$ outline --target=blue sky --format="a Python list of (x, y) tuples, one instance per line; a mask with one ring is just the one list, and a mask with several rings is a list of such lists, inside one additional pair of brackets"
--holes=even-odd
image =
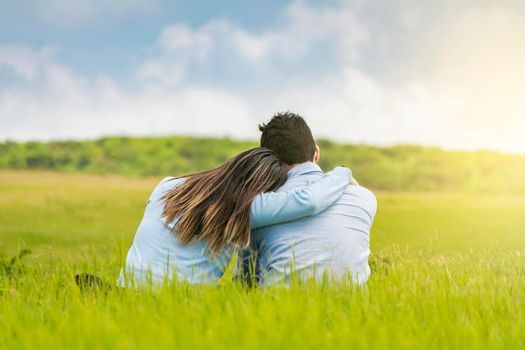
[[(223, 18), (255, 30), (261, 30), (272, 22), (287, 5), (286, 1), (199, 1), (114, 1), (114, 6), (107, 6), (105, 1), (78, 1), (85, 4), (79, 8), (74, 5), (66, 6), (65, 3), (75, 3), (75, 1), (17, 1), (1, 0), (2, 9), (0, 27), (0, 43), (16, 45), (22, 43), (36, 47), (49, 45), (63, 48), (58, 55), (64, 63), (73, 65), (78, 69), (88, 73), (109, 71), (113, 74), (120, 74), (126, 69), (133, 70), (132, 57), (138, 55), (153, 44), (164, 27), (174, 23), (185, 23), (192, 27), (199, 26), (214, 18)], [(120, 65), (123, 61), (129, 65)]]
[(316, 136), (342, 141), (384, 145), (411, 143), (463, 149), (486, 148), (514, 152), (525, 152), (525, 142), (520, 131), (525, 129), (524, 89), (525, 71), (525, 4), (518, 0), (486, 1), (375, 0), (335, 1), (257, 1), (67, 0), (13, 1), (0, 0), (0, 139), (6, 140), (90, 138), (114, 134), (137, 135), (190, 134), (258, 138), (257, 124), (266, 120), (277, 110), (291, 110), (304, 114)]

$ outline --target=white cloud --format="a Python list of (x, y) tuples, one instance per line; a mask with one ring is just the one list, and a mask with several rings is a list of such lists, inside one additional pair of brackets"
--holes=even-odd
[(295, 1), (288, 9), (286, 15), (286, 29), (283, 33), (280, 45), (283, 51), (293, 50), (299, 53), (303, 52), (311, 45), (319, 41), (334, 41), (337, 52), (350, 59), (356, 59), (359, 51), (360, 45), (367, 41), (368, 37), (368, 30), (365, 24), (359, 17), (357, 10), (360, 6), (349, 2), (341, 2), (338, 6), (318, 7), (309, 6), (306, 2), (300, 1)]
[(33, 80), (39, 67), (40, 62), (45, 60), (55, 52), (55, 49), (47, 47), (37, 51), (23, 46), (4, 46), (0, 48), (0, 73), (2, 68), (3, 67), (11, 72), (27, 81)]
[(441, 144), (442, 133), (446, 132), (445, 126), (449, 123), (442, 123), (441, 115), (458, 115), (464, 106), (456, 101), (443, 99), (423, 84), (415, 82), (402, 87), (390, 88), (386, 87), (368, 75), (348, 65), (339, 77), (331, 77), (314, 85), (281, 91), (275, 94), (272, 99), (260, 101), (256, 108), (262, 111), (264, 115), (269, 115), (276, 110), (293, 110), (303, 114), (311, 126), (315, 136), (343, 141), (372, 143), (384, 145), (410, 142), (430, 145)]
[(355, 5), (343, 2), (338, 6), (330, 6), (326, 7), (312, 6), (303, 1), (295, 1), (287, 9), (277, 28), (257, 34), (238, 29), (232, 33), (232, 40), (241, 55), (257, 61), (270, 55), (293, 60), (301, 57), (306, 54), (309, 50), (316, 49), (316, 45), (320, 43), (331, 43), (335, 53), (340, 55), (345, 59), (353, 61), (359, 58), (360, 46), (367, 42), (369, 34), (367, 28), (356, 12)]
[(160, 52), (153, 57), (146, 60), (138, 70), (137, 75), (138, 77), (147, 81), (153, 81), (172, 88), (180, 86), (184, 79), (189, 66), (192, 62), (205, 63), (210, 57), (211, 53), (221, 47), (231, 34), (232, 29), (227, 21), (213, 20), (200, 28), (193, 30), (184, 24), (177, 24), (169, 26), (162, 31), (158, 40), (157, 45)]
[(270, 56), (282, 59), (299, 59), (310, 50), (315, 49), (317, 44), (325, 42), (331, 43), (336, 52), (343, 57), (350, 60), (358, 59), (360, 45), (368, 41), (368, 31), (365, 25), (359, 18), (353, 5), (344, 2), (337, 6), (324, 7), (320, 6), (314, 7), (303, 1), (296, 1), (291, 3), (274, 28), (258, 33), (248, 31), (225, 20), (214, 19), (197, 28), (193, 29), (185, 24), (175, 24), (164, 29), (159, 40), (159, 45), (167, 59), (179, 62), (189, 55), (193, 59), (203, 61), (207, 59), (212, 60), (212, 53), (221, 54), (221, 49), (229, 54), (239, 55), (257, 63)]
[(175, 61), (171, 59), (151, 59), (142, 65), (137, 72), (137, 76), (141, 79), (148, 81), (155, 81), (167, 87), (176, 87), (180, 85), (184, 78), (186, 71), (186, 64), (181, 61)]
[(237, 48), (240, 54), (252, 61), (258, 61), (264, 58), (269, 54), (271, 49), (275, 42), (275, 37), (273, 34), (269, 33), (262, 35), (256, 36), (242, 30), (236, 30), (232, 35), (232, 39), (236, 48)]
[(132, 93), (126, 91), (107, 76), (85, 77), (50, 58), (38, 59), (38, 55), (26, 47), (24, 51), (34, 58), (30, 66), (39, 67), (40, 73), (35, 79), (28, 81), (25, 89), (9, 89), (0, 91), (0, 139), (41, 139), (94, 137), (119, 133), (132, 135), (165, 134), (196, 134), (205, 135), (253, 137), (256, 127), (250, 123), (247, 117), (250, 113), (248, 107), (239, 97), (217, 89), (209, 88), (187, 88), (174, 92), (162, 86), (147, 85)]
[(210, 51), (213, 45), (213, 37), (220, 33), (221, 30), (228, 29), (220, 23), (216, 22), (209, 24), (199, 30), (194, 31), (184, 24), (178, 24), (167, 27), (161, 33), (159, 41), (161, 47), (168, 52), (177, 52), (189, 50), (198, 57), (205, 58)]

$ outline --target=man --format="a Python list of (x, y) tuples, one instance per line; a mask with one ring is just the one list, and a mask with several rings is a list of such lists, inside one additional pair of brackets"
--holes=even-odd
[[(263, 228), (253, 231), (250, 251), (242, 253), (243, 269), (262, 284), (270, 284), (283, 280), (288, 284), (291, 272), (300, 278), (314, 277), (320, 280), (324, 276), (333, 279), (343, 279), (349, 277), (357, 284), (364, 284), (371, 273), (368, 263), (370, 231), (377, 208), (377, 202), (372, 192), (360, 186), (354, 181), (345, 191), (343, 195), (329, 208), (317, 215)], [(288, 112), (276, 114), (267, 124), (261, 125), (261, 146), (275, 151), (289, 170), (287, 182), (277, 191), (285, 191), (301, 186), (318, 179), (325, 174), (317, 164), (320, 157), (320, 151), (307, 124), (301, 116)]]

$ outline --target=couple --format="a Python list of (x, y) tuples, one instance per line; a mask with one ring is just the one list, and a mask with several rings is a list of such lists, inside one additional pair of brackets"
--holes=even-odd
[(348, 168), (338, 167), (325, 174), (317, 164), (320, 153), (307, 124), (299, 115), (287, 112), (275, 115), (268, 123), (261, 126), (261, 147), (248, 150), (228, 160), (217, 168), (177, 178), (169, 177), (162, 180), (151, 194), (118, 282), (120, 286), (137, 286), (145, 282), (156, 284), (178, 280), (186, 280), (190, 283), (213, 283), (220, 280), (235, 253), (239, 254), (239, 272), (264, 286), (280, 281), (289, 282), (291, 271), (302, 278), (327, 276), (333, 279), (350, 279), (357, 284), (364, 284), (370, 275), (370, 269), (368, 264), (370, 231), (377, 207), (376, 199), (370, 191), (358, 185)]

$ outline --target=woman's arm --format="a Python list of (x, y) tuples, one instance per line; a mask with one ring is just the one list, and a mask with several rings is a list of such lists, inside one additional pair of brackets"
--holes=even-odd
[(306, 186), (297, 188), (289, 191), (264, 193), (256, 196), (252, 203), (250, 216), (252, 229), (289, 221), (307, 216), (316, 215), (334, 203), (343, 193), (345, 189), (349, 184), (352, 178), (352, 173), (350, 169), (343, 167), (337, 167), (332, 171), (327, 173), (320, 179)]

